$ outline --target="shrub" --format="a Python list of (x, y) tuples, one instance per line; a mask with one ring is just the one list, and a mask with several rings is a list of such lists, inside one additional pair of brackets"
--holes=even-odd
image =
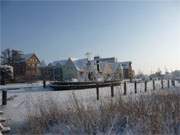
[(134, 98), (130, 97), (126, 98), (120, 96), (114, 99), (97, 101), (94, 105), (87, 104), (85, 105), (77, 98), (75, 94), (72, 94), (72, 102), (66, 107), (62, 107), (55, 101), (51, 99), (47, 100), (40, 100), (36, 105), (27, 115), (27, 125), (20, 130), (20, 134), (43, 134), (47, 133), (58, 134), (131, 134), (131, 133), (139, 135), (140, 134), (176, 134), (177, 130), (177, 127), (180, 122), (180, 95), (172, 93), (168, 93), (166, 94), (154, 94), (150, 96), (146, 95), (135, 97)]

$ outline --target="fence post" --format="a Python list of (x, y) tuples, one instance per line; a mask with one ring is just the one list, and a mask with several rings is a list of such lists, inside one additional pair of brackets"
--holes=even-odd
[(153, 90), (155, 90), (155, 80), (153, 80)]
[(161, 87), (163, 90), (164, 86), (163, 79), (161, 79)]
[[(6, 90), (2, 90), (2, 105), (6, 105), (7, 103), (7, 91)], [(1, 71), (1, 85), (5, 85), (6, 84), (5, 79), (5, 72)]]
[(124, 95), (128, 94), (127, 93), (127, 85), (125, 80), (124, 85)]
[(175, 87), (176, 86), (175, 81), (174, 79), (173, 81), (173, 86)]
[(98, 82), (96, 85), (96, 90), (97, 100), (99, 100), (99, 91)]
[(172, 86), (175, 87), (175, 81), (173, 80), (171, 80)]
[(5, 85), (6, 81), (5, 83), (5, 72), (1, 71), (1, 85)]
[(46, 80), (44, 78), (43, 83), (43, 88), (46, 88)]
[(7, 105), (7, 92), (8, 91), (4, 90), (2, 92), (2, 105)]
[(174, 87), (176, 87), (176, 80), (174, 80)]
[(145, 92), (147, 92), (147, 81), (145, 79)]
[(170, 82), (168, 78), (168, 88), (170, 88)]
[(134, 85), (135, 93), (137, 93), (137, 82), (135, 80)]
[(111, 85), (111, 97), (114, 97), (114, 91), (113, 82)]

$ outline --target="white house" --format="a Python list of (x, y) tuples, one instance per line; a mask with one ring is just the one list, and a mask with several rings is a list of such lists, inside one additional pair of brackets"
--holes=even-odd
[[(122, 78), (128, 75), (129, 68), (131, 70), (132, 70), (131, 66), (131, 62), (127, 62), (121, 63), (123, 62), (117, 62), (117, 58), (116, 60), (115, 57), (106, 58), (94, 57), (94, 59), (92, 60), (88, 60), (87, 58), (81, 59), (75, 59), (69, 58), (66, 60), (55, 61), (49, 65), (56, 67), (59, 66), (62, 68), (63, 80), (67, 80), (72, 81), (72, 80), (83, 81), (95, 81), (100, 80), (98, 81), (111, 80), (115, 80), (124, 79)], [(55, 76), (58, 74), (54, 74)]]

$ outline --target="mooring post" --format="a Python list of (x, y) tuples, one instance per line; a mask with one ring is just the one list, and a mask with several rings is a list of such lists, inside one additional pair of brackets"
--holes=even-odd
[(147, 92), (147, 81), (145, 79), (145, 92)]
[(127, 93), (127, 85), (125, 80), (124, 82), (124, 95), (128, 94)]
[(161, 80), (161, 87), (163, 90), (164, 87), (164, 83), (162, 78)]
[(97, 100), (99, 100), (99, 91), (98, 82), (96, 85), (96, 90)]
[(137, 82), (135, 80), (134, 84), (135, 94), (137, 93)]
[(170, 88), (170, 82), (168, 78), (167, 82), (168, 84), (168, 88)]
[(43, 83), (43, 87), (46, 88), (46, 80), (44, 78)]
[(153, 80), (153, 90), (155, 90), (155, 80)]
[(111, 97), (114, 97), (114, 91), (113, 82), (111, 85)]
[(4, 90), (2, 92), (2, 105), (7, 105), (7, 92), (8, 91)]

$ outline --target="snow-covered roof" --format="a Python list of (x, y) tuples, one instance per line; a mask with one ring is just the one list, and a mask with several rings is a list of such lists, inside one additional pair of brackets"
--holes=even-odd
[[(73, 63), (75, 67), (78, 71), (82, 71), (87, 69), (88, 59), (86, 58), (81, 59), (77, 59), (69, 58), (70, 59), (55, 61), (52, 63), (51, 64), (52, 66), (56, 66), (60, 64), (61, 65), (67, 65), (65, 64), (69, 61), (67, 60), (71, 60)], [(109, 58), (105, 58), (101, 59), (103, 58), (100, 59), (102, 67), (104, 63), (105, 64), (111, 64), (112, 68), (113, 71), (117, 70), (119, 68), (128, 69), (131, 63), (130, 61), (124, 62), (116, 62), (115, 58), (113, 57)], [(89, 63), (90, 61), (90, 65), (92, 65), (96, 64), (96, 60), (90, 60)]]
[(82, 70), (86, 69), (88, 60), (87, 58), (83, 58), (85, 59), (80, 59), (73, 61), (77, 70)]
[(21, 55), (22, 60), (18, 61), (21, 63), (21, 62), (25, 62), (31, 58), (33, 56), (35, 56), (38, 60), (40, 62), (36, 55), (33, 53), (28, 53), (30, 54), (25, 54)]
[(61, 65), (65, 65), (67, 63), (68, 59), (67, 60), (63, 60), (55, 61), (51, 63), (53, 65), (51, 66), (56, 66), (60, 64)]
[(35, 53), (28, 53), (30, 54), (26, 54), (22, 55), (22, 58), (26, 61), (31, 58), (34, 54)]
[(71, 60), (74, 64), (74, 66), (75, 66), (77, 70), (84, 70), (86, 68), (88, 59), (86, 58), (82, 59), (78, 59), (71, 58), (63, 60), (55, 61), (52, 63), (51, 64), (52, 66), (56, 66), (60, 64), (60, 65), (64, 65), (69, 61), (67, 60)]

